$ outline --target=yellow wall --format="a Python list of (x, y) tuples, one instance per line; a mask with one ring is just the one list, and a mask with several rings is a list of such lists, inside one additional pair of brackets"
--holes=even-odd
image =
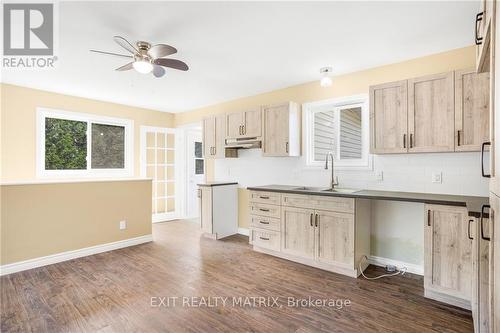
[[(49, 255), (151, 234), (152, 230), (151, 215), (151, 199), (152, 193), (150, 180), (132, 180), (128, 181), (85, 182), (19, 185), (2, 185), (0, 189), (1, 207), (1, 265)], [(122, 219), (127, 221), (127, 228), (119, 231), (119, 223)]]
[(145, 125), (149, 126), (168, 127), (174, 127), (174, 118), (173, 114), (117, 104), (70, 96), (1, 83), (1, 177), (1, 181), (22, 180), (35, 180), (36, 168), (36, 107), (43, 107), (75, 112), (96, 114), (106, 116), (125, 118), (134, 120), (134, 171), (136, 177), (140, 175), (140, 126)]
[[(205, 116), (237, 110), (242, 110), (262, 105), (280, 103), (286, 101), (294, 101), (300, 103), (322, 100), (337, 97), (368, 93), (369, 86), (376, 84), (443, 72), (459, 69), (472, 68), (475, 64), (475, 46), (471, 46), (424, 57), (338, 76), (333, 78), (333, 86), (326, 88), (320, 87), (319, 80), (261, 94), (242, 98), (188, 112), (175, 114), (175, 122), (176, 126), (199, 121)], [(240, 214), (239, 227), (248, 227), (247, 217), (248, 202), (246, 190), (240, 189), (239, 208)], [(213, 161), (207, 161), (207, 180), (213, 180), (214, 170)]]

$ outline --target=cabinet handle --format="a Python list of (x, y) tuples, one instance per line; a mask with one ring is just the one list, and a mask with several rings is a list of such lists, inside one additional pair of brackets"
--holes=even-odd
[(245, 135), (246, 133), (246, 126), (244, 125), (242, 125), (242, 134)]
[(267, 196), (259, 196), (259, 198), (264, 199), (268, 199), (271, 197)]
[(268, 225), (269, 223), (270, 222), (264, 221), (259, 221), (260, 224)]
[(216, 148), (214, 145), (213, 149), (214, 151), (213, 155), (216, 155)]
[(460, 140), (461, 142), (460, 137), (461, 130), (457, 130), (457, 146), (460, 146)]
[(267, 209), (261, 208), (259, 210), (264, 212), (268, 212), (271, 210)]
[(410, 133), (409, 140), (409, 148), (413, 148), (413, 133)]
[[(491, 174), (486, 174), (484, 170), (484, 157), (485, 147), (487, 146), (491, 146), (491, 142), (483, 142), (481, 146), (481, 167), (482, 177), (486, 178), (490, 178), (491, 176)], [(491, 156), (490, 157), (491, 159)]]
[(483, 36), (479, 36), (479, 22), (481, 22), (482, 21), (484, 12), (481, 12), (476, 15), (475, 28), (475, 44), (477, 45), (481, 45), (483, 40)]
[(406, 134), (403, 134), (403, 148), (406, 148)]
[(475, 220), (469, 220), (468, 223), (468, 237), (471, 241), (472, 240), (475, 238), (471, 237), (470, 229), (471, 223)]
[(431, 226), (431, 221), (430, 223), (431, 219), (431, 210), (428, 210), (427, 215), (427, 226)]
[(287, 153), (289, 153), (289, 142), (286, 142), (286, 148), (285, 146), (286, 152)]
[(483, 222), (483, 218), (485, 214), (484, 209), (485, 211), (485, 207), (486, 208), (490, 209), (492, 207), (489, 205), (482, 205), (480, 219), (481, 239), (489, 241), (492, 239), (489, 237), (485, 237), (484, 234)]
[(262, 240), (268, 241), (271, 239), (264, 237), (258, 237)]
[(310, 216), (310, 226), (313, 227), (313, 213), (311, 213)]
[(319, 214), (315, 214), (315, 227), (318, 227), (319, 223)]

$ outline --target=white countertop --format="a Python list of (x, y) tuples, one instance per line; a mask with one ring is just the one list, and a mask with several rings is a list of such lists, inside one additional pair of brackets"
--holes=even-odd
[(151, 181), (151, 178), (146, 178), (136, 177), (134, 178), (105, 178), (71, 179), (47, 179), (27, 180), (9, 181), (1, 182), (0, 186), (29, 185), (50, 184), (78, 183), (97, 182), (117, 182), (140, 181)]

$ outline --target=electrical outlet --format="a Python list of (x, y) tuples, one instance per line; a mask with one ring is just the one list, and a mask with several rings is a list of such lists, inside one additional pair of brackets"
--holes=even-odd
[(119, 229), (122, 230), (126, 229), (127, 225), (126, 224), (126, 220), (123, 220), (119, 222)]
[(442, 183), (442, 172), (433, 172), (432, 175), (432, 183)]
[(376, 180), (380, 182), (383, 181), (383, 171), (377, 171), (376, 176)]

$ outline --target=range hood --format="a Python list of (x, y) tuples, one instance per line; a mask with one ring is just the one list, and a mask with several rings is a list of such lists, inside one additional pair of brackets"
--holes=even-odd
[(252, 137), (248, 138), (226, 139), (225, 144), (225, 148), (243, 149), (260, 148), (261, 148), (262, 144), (260, 138), (256, 137)]

